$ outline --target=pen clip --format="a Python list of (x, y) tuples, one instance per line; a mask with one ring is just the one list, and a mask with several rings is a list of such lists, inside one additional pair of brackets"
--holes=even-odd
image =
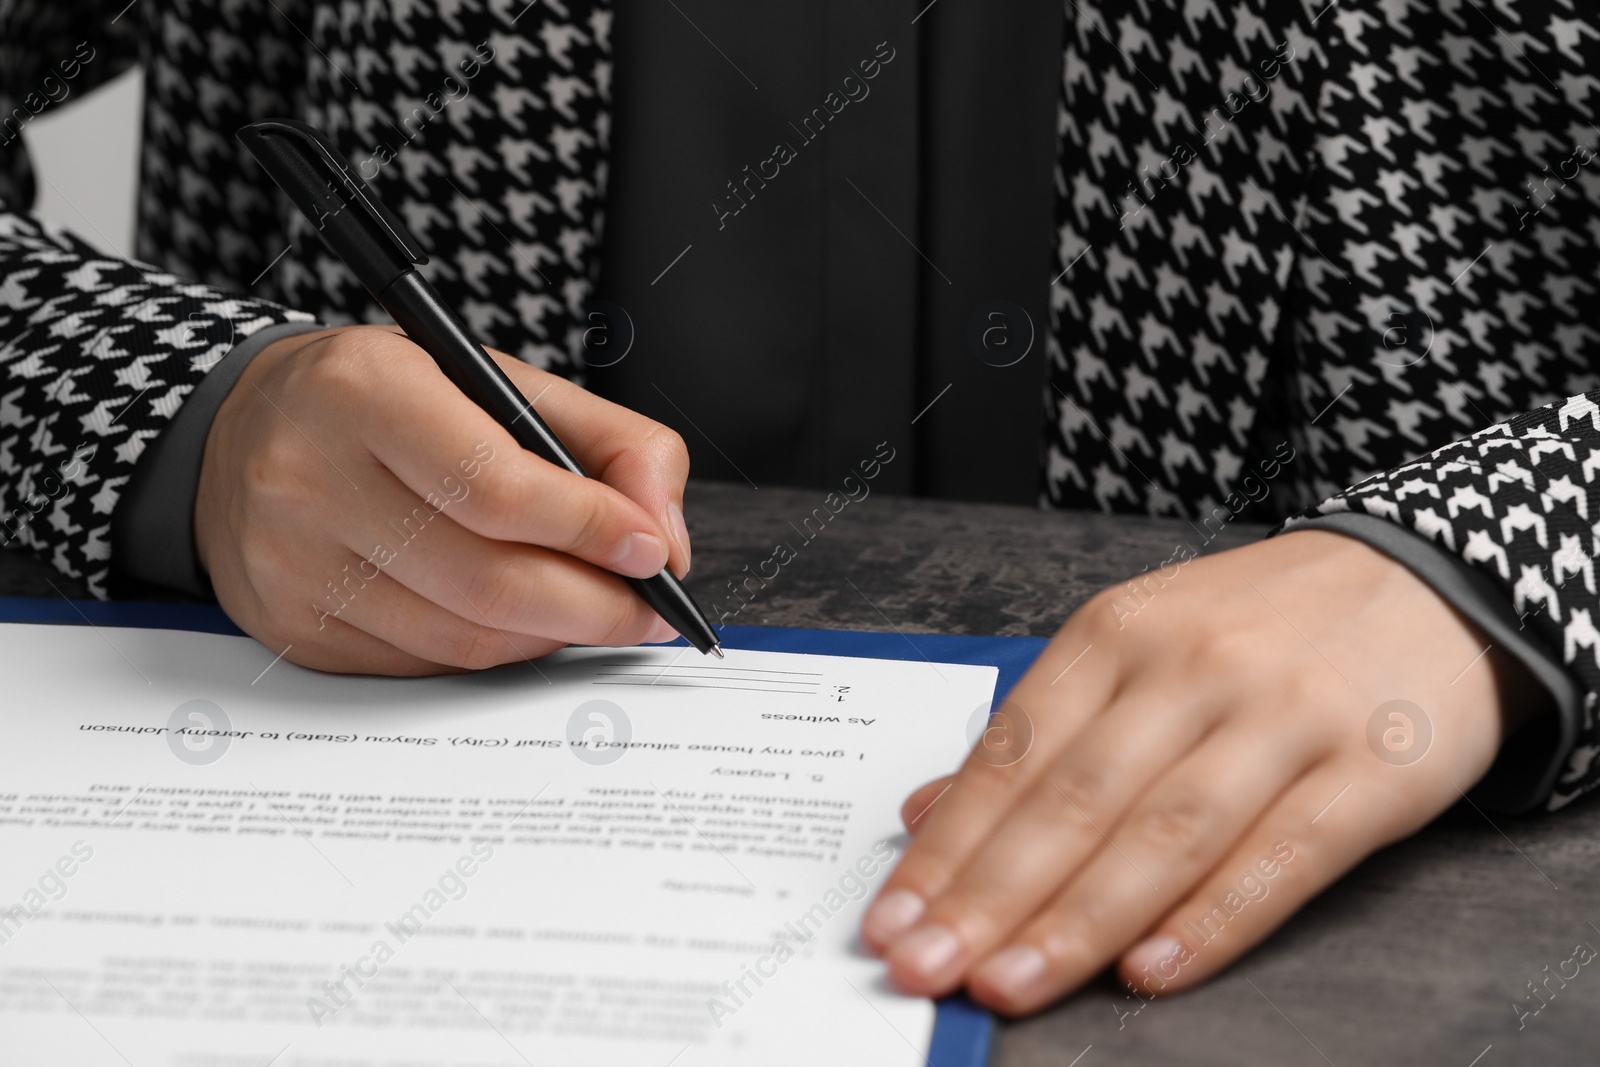
[[(345, 157), (314, 126), (291, 119), (268, 119), (241, 127), (236, 136), (308, 220), (375, 295), (412, 265), (429, 262), (418, 241), (365, 183)], [(344, 215), (344, 208), (354, 208), (354, 217)]]

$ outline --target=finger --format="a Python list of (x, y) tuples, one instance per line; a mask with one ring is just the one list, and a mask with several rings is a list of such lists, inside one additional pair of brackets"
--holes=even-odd
[(1109, 701), (1117, 684), (1117, 661), (1108, 651), (1097, 656), (1076, 638), (1071, 620), (1003, 703), (997, 717), (1005, 715), (1010, 737), (1029, 732), (1026, 745), (997, 751), (987, 746), (988, 733), (964, 763), (947, 794), (924, 815), (920, 830), (864, 917), (861, 932), (865, 945), (877, 951), (920, 918), (928, 899), (945, 888), (973, 851), (989, 836), (1014, 803), (1050, 763), (1052, 757)]
[[(373, 401), (354, 412), (364, 446), (418, 497), (449, 509), (456, 522), (487, 538), (545, 546), (630, 577), (649, 577), (659, 572), (668, 560), (669, 535), (644, 508), (601, 480), (577, 476), (520, 448), (510, 434), (456, 388), (407, 340), (373, 330), (360, 347), (342, 334), (343, 347), (328, 374), (354, 376), (366, 383), (379, 376), (391, 386), (371, 393)], [(330, 392), (351, 395), (356, 386)], [(353, 417), (342, 410), (329, 418)]]
[[(970, 856), (948, 885), (933, 895), (910, 874), (905, 885), (930, 902), (917, 927), (889, 944), (890, 960), (898, 960), (911, 989), (931, 984), (953, 987), (968, 965), (987, 953), (1061, 890), (1074, 873), (1103, 847), (1121, 819), (1159, 777), (1193, 753), (1211, 751), (1200, 743), (1217, 717), (1217, 709), (1149, 686), (1124, 692), (1084, 730)], [(916, 959), (932, 960), (953, 945), (959, 950), (928, 972)], [(917, 938), (916, 946), (902, 950), (899, 940)]]
[[(471, 623), (492, 629), (585, 645), (630, 645), (674, 639), (676, 632), (618, 577), (556, 552), (518, 543), (485, 539), (453, 521), (449, 508), (437, 513), (386, 472), (367, 480), (374, 483), (368, 490), (373, 516), (398, 516), (372, 526), (365, 522), (346, 532), (346, 546), (359, 557), (359, 571), (369, 574), (378, 568), (411, 591)], [(348, 569), (336, 580), (345, 581), (351, 573)]]
[[(451, 673), (457, 670), (406, 652), (337, 618), (330, 618), (323, 629), (316, 631), (315, 640), (306, 639), (291, 642), (282, 658), (301, 666), (330, 673), (417, 677)], [(269, 647), (276, 647), (273, 641), (265, 640)]]
[(616, 489), (654, 516), (669, 538), (671, 570), (680, 577), (688, 572), (691, 548), (683, 513), (685, 483), (689, 472), (689, 454), (681, 436), (663, 424), (599, 397), (573, 383), (532, 367), (504, 353), (492, 354), (528, 399), (540, 398), (532, 405), (574, 453), (590, 474)]
[(416, 676), (435, 675), (448, 670), (435, 662), (405, 652), (335, 617), (318, 622), (314, 604), (308, 613), (299, 603), (286, 610), (273, 611), (263, 601), (261, 589), (247, 572), (228, 566), (230, 574), (214, 573), (213, 580), (220, 586), (225, 582), (234, 594), (227, 612), (244, 631), (271, 649), (281, 649), (281, 657), (302, 667), (334, 673)]
[(927, 813), (949, 790), (955, 779), (955, 775), (944, 775), (914, 790), (902, 805), (901, 814), (902, 822), (908, 833), (915, 834)]
[[(245, 631), (271, 649), (281, 648), (281, 657), (302, 667), (334, 673), (397, 676), (426, 676), (466, 669), (444, 664), (428, 655), (417, 655), (351, 623), (340, 598), (333, 595), (332, 582), (325, 586), (329, 597), (320, 604), (310, 599), (290, 605), (287, 599), (275, 596), (276, 611), (262, 599), (263, 571), (274, 586), (281, 586), (283, 575), (305, 588), (311, 588), (309, 575), (283, 552), (275, 559), (249, 559), (247, 571), (230, 585), (244, 598), (230, 607), (230, 615)], [(318, 560), (339, 553), (337, 546), (316, 553)], [(351, 596), (350, 589), (344, 589), (343, 596)]]
[(341, 621), (409, 655), (439, 665), (466, 670), (479, 670), (509, 662), (530, 661), (560, 647), (560, 642), (472, 622), (416, 594), (376, 567), (359, 557), (353, 558), (335, 592), (323, 598), (317, 618), (319, 633), (332, 621)]
[(1328, 761), (1300, 780), (1268, 811), (1195, 889), (1167, 912), (1148, 934), (1122, 957), (1117, 968), (1120, 978), (1143, 995), (1170, 993), (1195, 985), (1224, 969), (1368, 855), (1408, 832), (1408, 827), (1396, 820), (1394, 796), (1373, 781), (1361, 779), (1342, 761)]
[[(1102, 846), (1042, 902), (1035, 896), (1018, 909), (995, 897), (1003, 911), (998, 920), (966, 910), (943, 916), (951, 925), (926, 923), (897, 940), (886, 957), (892, 982), (907, 992), (931, 996), (955, 988), (976, 961), (969, 983), (976, 995), (1003, 1011), (1025, 1010), (1055, 999), (1099, 972), (1173, 904), (1228, 851), (1254, 819), (1311, 762), (1312, 744), (1294, 735), (1238, 726), (1218, 731), (1158, 781), (1115, 827), (1097, 827)], [(1020, 929), (1002, 927), (1006, 922), (1019, 923)]]

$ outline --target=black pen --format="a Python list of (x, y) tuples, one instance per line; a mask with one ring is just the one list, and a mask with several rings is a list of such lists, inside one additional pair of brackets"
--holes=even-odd
[[(346, 159), (313, 126), (293, 120), (276, 119), (249, 124), (237, 132), (239, 139), (305, 217), (312, 222), (331, 251), (341, 259), (413, 342), (426, 351), (459, 389), (499, 422), (523, 448), (580, 476), (589, 475), (456, 315), (414, 266), (428, 262), (416, 240), (361, 179)], [(651, 578), (625, 578), (642, 599), (701, 652), (723, 657), (718, 637), (703, 612), (674, 576), (665, 570)]]

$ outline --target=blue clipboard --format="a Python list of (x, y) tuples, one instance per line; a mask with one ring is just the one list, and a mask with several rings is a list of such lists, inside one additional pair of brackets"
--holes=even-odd
[[(718, 631), (725, 647), (755, 650), (987, 665), (998, 668), (995, 703), (996, 707), (1046, 646), (1046, 639), (1029, 637), (979, 637), (738, 626), (727, 626)], [(0, 622), (65, 624), (169, 629), (244, 636), (216, 605), (81, 601), (52, 598), (0, 597)], [(995, 1029), (993, 1016), (961, 994), (939, 1001), (927, 1067), (986, 1067)]]

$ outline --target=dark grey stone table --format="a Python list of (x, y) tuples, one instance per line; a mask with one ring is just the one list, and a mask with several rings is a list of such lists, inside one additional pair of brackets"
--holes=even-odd
[[(1600, 957), (1581, 967), (1568, 962), (1581, 942), (1600, 950), (1600, 803), (1582, 802), (1555, 816), (1490, 819), (1463, 804), (1417, 836), (1372, 857), (1292, 920), (1261, 948), (1201, 989), (1119, 1016), (1134, 1007), (1106, 978), (1041, 1015), (1003, 1028), (994, 1061), (1001, 1067), (1225, 1065), (1413, 1065), (1592, 1064), (1600, 1061)], [(796, 548), (795, 557), (730, 620), (742, 624), (1047, 636), (1091, 592), (1168, 558), (1180, 538), (1196, 539), (1185, 523), (898, 499), (876, 494), (849, 504), (808, 541), (798, 528), (823, 501), (823, 492), (696, 484), (688, 501), (696, 554), (690, 584), (699, 599), (735, 605), (726, 583), (755, 570), (781, 540)], [(84, 590), (23, 555), (0, 551), (0, 594), (54, 596), (47, 574), (64, 595), (81, 596)], [(1519, 1028), (1518, 1011), (1539, 1006), (1526, 985), (1565, 970), (1569, 978), (1548, 980), (1548, 1003)], [(1260, 527), (1234, 527), (1212, 545), (1225, 548), (1260, 536)]]

